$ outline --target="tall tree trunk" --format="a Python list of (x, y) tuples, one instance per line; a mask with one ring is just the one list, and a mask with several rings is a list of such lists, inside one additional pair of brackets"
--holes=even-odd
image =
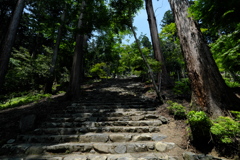
[(62, 30), (64, 23), (66, 15), (66, 13), (65, 8), (61, 16), (61, 23), (58, 29), (58, 33), (56, 43), (54, 46), (53, 53), (52, 62), (49, 72), (50, 72), (50, 76), (47, 81), (45, 87), (44, 92), (47, 93), (52, 93), (52, 87), (54, 79), (56, 64), (59, 48), (62, 37)]
[[(85, 45), (87, 40), (87, 36), (82, 33), (78, 33), (76, 37), (76, 44), (74, 54), (72, 67), (70, 81), (67, 93), (66, 92), (66, 97), (75, 99), (79, 97), (80, 91), (81, 74), (83, 69), (83, 63), (84, 45)], [(84, 14), (83, 14), (86, 4), (86, 3), (84, 0), (82, 1), (81, 12), (78, 23), (78, 29), (82, 29), (84, 26), (83, 18)]]
[(156, 83), (154, 77), (152, 70), (150, 66), (147, 61), (147, 60), (144, 55), (141, 49), (139, 41), (137, 38), (137, 36), (133, 26), (131, 22), (131, 26), (130, 26), (134, 36), (137, 46), (142, 58), (143, 58), (143, 60), (147, 68), (149, 73), (152, 80), (153, 85), (159, 100), (162, 105), (164, 103), (164, 99), (163, 99)]
[(15, 39), (18, 27), (21, 17), (23, 11), (24, 5), (25, 0), (18, 0), (16, 6), (15, 11), (14, 11), (12, 19), (10, 23), (6, 37), (4, 41), (3, 46), (1, 46), (0, 55), (0, 91), (1, 91), (3, 86), (5, 77), (7, 73), (8, 66), (11, 55), (11, 51), (14, 44)]
[[(155, 59), (161, 63), (161, 67), (162, 71), (158, 73), (158, 82), (159, 86), (162, 82), (163, 85), (167, 86), (171, 85), (171, 83), (169, 75), (168, 75), (166, 67), (164, 62), (163, 53), (161, 52), (159, 36), (158, 35), (158, 31), (157, 26), (156, 19), (152, 4), (152, 0), (145, 0), (146, 9), (148, 17), (148, 21), (150, 29), (152, 45), (153, 45), (153, 49), (155, 57)], [(160, 90), (160, 85), (159, 87)]]
[(226, 114), (226, 109), (230, 109), (239, 110), (238, 105), (234, 106), (239, 100), (230, 90), (225, 83), (220, 73), (208, 47), (204, 40), (203, 36), (200, 31), (197, 24), (188, 14), (188, 8), (189, 4), (188, 0), (169, 0), (170, 5), (175, 16), (175, 20), (182, 49), (184, 54), (184, 58), (187, 66), (188, 74), (191, 83), (192, 91), (192, 104), (195, 104), (195, 106), (200, 106), (202, 110), (206, 111), (210, 115), (215, 118), (216, 117)]

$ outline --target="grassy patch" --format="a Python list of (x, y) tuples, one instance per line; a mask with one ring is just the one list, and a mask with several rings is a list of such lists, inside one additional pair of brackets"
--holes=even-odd
[(186, 111), (185, 107), (180, 104), (177, 103), (172, 101), (167, 101), (168, 106), (167, 109), (168, 109), (170, 114), (175, 116), (173, 117), (176, 119), (185, 119), (186, 117)]
[(28, 94), (30, 95), (20, 96), (22, 97), (17, 97), (9, 99), (3, 103), (0, 103), (0, 110), (8, 108), (15, 107), (27, 104), (33, 102), (35, 102), (47, 97), (51, 97), (51, 94)]

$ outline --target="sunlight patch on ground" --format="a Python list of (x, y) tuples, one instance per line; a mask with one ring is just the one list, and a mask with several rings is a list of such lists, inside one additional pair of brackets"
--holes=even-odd
[(105, 88), (102, 88), (101, 91), (116, 92), (120, 93), (118, 94), (121, 95), (131, 95), (136, 96), (136, 93), (133, 92), (125, 89), (124, 88), (116, 87), (109, 87)]

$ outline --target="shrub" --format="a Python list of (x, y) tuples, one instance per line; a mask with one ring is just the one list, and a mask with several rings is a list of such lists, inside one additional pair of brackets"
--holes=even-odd
[(185, 78), (180, 81), (175, 82), (175, 85), (173, 89), (174, 94), (178, 95), (189, 94), (190, 94), (191, 89), (190, 88), (190, 83), (188, 78)]
[(215, 120), (213, 122), (213, 126), (211, 128), (211, 133), (215, 135), (218, 141), (219, 139), (220, 143), (234, 143), (236, 141), (236, 137), (240, 137), (240, 123), (237, 121), (236, 121), (229, 117), (224, 117), (220, 116)]
[(234, 117), (236, 121), (240, 121), (240, 111), (230, 111)]
[(192, 138), (193, 138), (193, 141), (196, 141), (198, 143), (203, 143), (201, 144), (208, 143), (210, 139), (210, 129), (212, 125), (212, 123), (208, 116), (207, 116), (205, 112), (201, 111), (190, 111), (187, 115), (188, 122), (190, 126)]
[(168, 109), (170, 114), (174, 115), (174, 118), (179, 119), (185, 119), (186, 117), (186, 111), (185, 107), (180, 104), (176, 103), (177, 102), (167, 101), (167, 104), (170, 106), (166, 108)]
[(90, 70), (90, 74), (94, 77), (102, 78), (107, 76), (107, 74), (105, 70), (103, 70), (107, 68), (107, 65), (104, 63), (98, 63), (94, 65)]

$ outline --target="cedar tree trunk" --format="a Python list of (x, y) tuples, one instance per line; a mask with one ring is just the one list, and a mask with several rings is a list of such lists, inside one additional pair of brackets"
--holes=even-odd
[(157, 80), (158, 79), (159, 88), (160, 90), (160, 85), (161, 83), (166, 86), (170, 86), (171, 84), (170, 78), (167, 72), (167, 70), (164, 62), (163, 53), (161, 52), (159, 36), (158, 35), (158, 31), (157, 27), (155, 14), (153, 10), (152, 1), (153, 0), (145, 0), (147, 15), (148, 15), (148, 19), (151, 36), (151, 40), (153, 45), (153, 49), (155, 57), (155, 59), (161, 63), (161, 67), (162, 71), (158, 74)]
[[(82, 33), (78, 33), (76, 37), (76, 43), (73, 60), (72, 68), (71, 73), (70, 82), (67, 93), (66, 92), (66, 97), (69, 98), (77, 99), (80, 93), (80, 89), (81, 83), (80, 85), (81, 80), (81, 76), (83, 65), (83, 61), (84, 47), (86, 43), (87, 39), (87, 36)], [(85, 8), (86, 4), (85, 0), (84, 2), (83, 0), (81, 8), (81, 13), (79, 18), (78, 27), (79, 30), (83, 28), (84, 28), (83, 15), (84, 17), (83, 12)]]
[(57, 58), (60, 44), (62, 37), (62, 30), (64, 23), (66, 15), (66, 11), (64, 10), (61, 16), (61, 23), (58, 29), (58, 33), (56, 43), (54, 46), (53, 51), (52, 63), (50, 69), (50, 76), (47, 81), (46, 84), (44, 91), (46, 93), (52, 93), (52, 86), (54, 81), (54, 77), (56, 65)]
[(194, 107), (200, 106), (201, 110), (205, 111), (214, 118), (226, 114), (226, 109), (230, 109), (239, 110), (238, 106), (236, 105), (239, 100), (230, 90), (225, 83), (222, 77), (212, 56), (209, 48), (205, 42), (203, 36), (200, 31), (197, 24), (188, 14), (188, 8), (189, 4), (188, 0), (169, 0), (170, 5), (175, 17), (175, 22), (177, 27), (178, 35), (180, 39), (181, 47), (183, 51), (185, 61), (187, 66), (188, 74), (191, 83), (192, 91), (192, 103)]
[(25, 0), (18, 0), (16, 6), (15, 11), (14, 11), (12, 19), (10, 23), (6, 37), (4, 41), (3, 46), (1, 46), (0, 55), (0, 92), (3, 86), (5, 77), (7, 73), (8, 66), (11, 55), (11, 51), (14, 44), (15, 39), (18, 27), (21, 17), (23, 11), (24, 5)]

